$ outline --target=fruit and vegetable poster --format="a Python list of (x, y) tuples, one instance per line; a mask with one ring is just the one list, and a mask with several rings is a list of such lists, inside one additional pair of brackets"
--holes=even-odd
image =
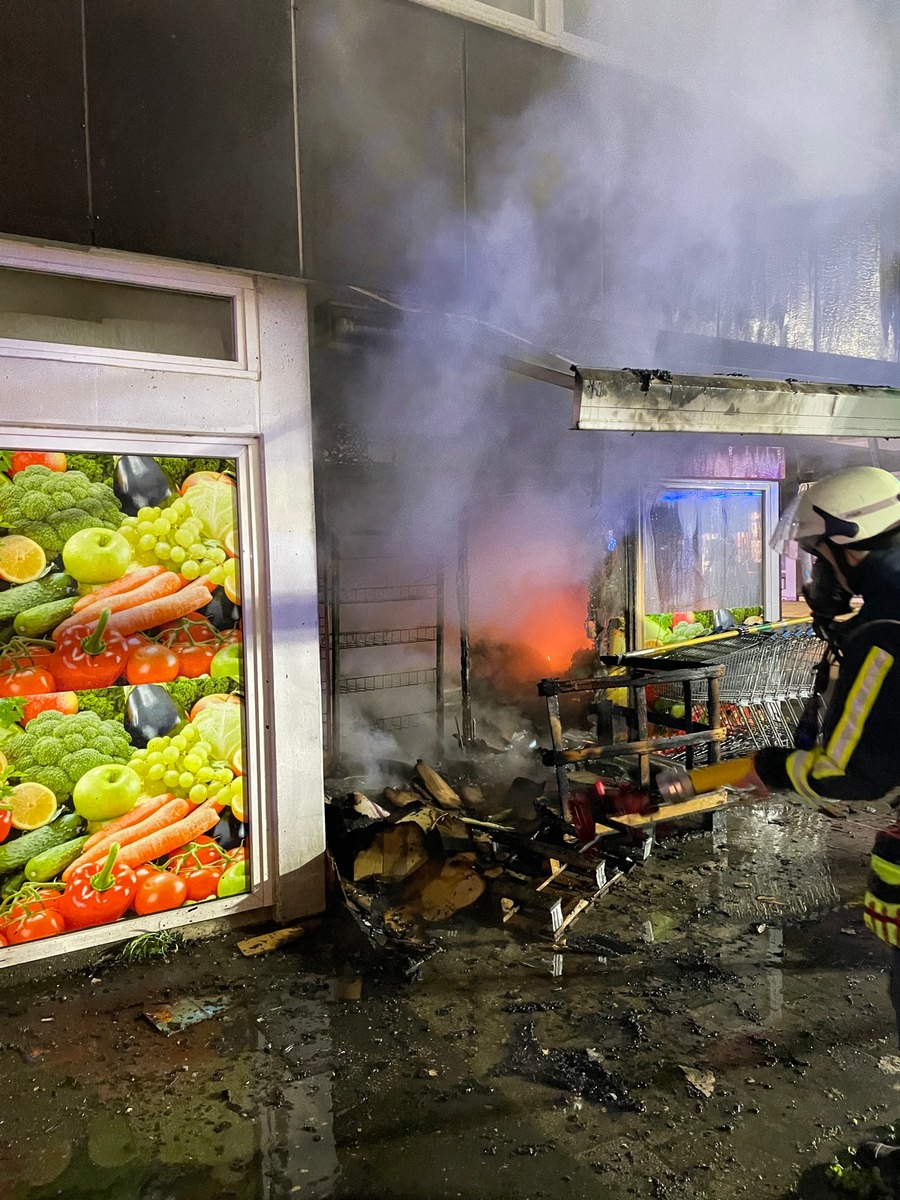
[(243, 666), (234, 461), (22, 451), (0, 451), (0, 959), (15, 945), (233, 896), (249, 890), (244, 754)]

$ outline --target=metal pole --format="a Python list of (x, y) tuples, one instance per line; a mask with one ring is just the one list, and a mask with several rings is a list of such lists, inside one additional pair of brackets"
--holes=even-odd
[(331, 538), (331, 580), (330, 603), (331, 661), (330, 695), (331, 703), (331, 745), (333, 762), (338, 762), (340, 754), (341, 727), (340, 712), (340, 640), (341, 632), (340, 591), (341, 585), (339, 552), (339, 542), (336, 535)]
[(457, 582), (457, 600), (460, 630), (461, 727), (460, 740), (464, 749), (474, 742), (475, 733), (472, 715), (470, 685), (470, 640), (469, 617), (469, 561), (468, 557), (470, 516), (468, 508), (464, 508), (460, 517), (459, 531)]
[(435, 687), (436, 741), (436, 756), (438, 763), (442, 760), (444, 752), (445, 726), (444, 681), (444, 641), (445, 601), (445, 580), (443, 566), (438, 564), (436, 575), (436, 664)]

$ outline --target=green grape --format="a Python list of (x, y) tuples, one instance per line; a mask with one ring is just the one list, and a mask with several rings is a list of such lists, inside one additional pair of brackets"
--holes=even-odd
[(172, 503), (170, 507), (167, 511), (182, 516), (189, 512), (189, 507), (187, 503), (182, 497), (177, 497)]
[(156, 545), (157, 540), (155, 534), (143, 534), (138, 541), (138, 549), (145, 552), (152, 551)]
[(208, 789), (203, 783), (196, 783), (190, 790), (188, 798), (193, 804), (199, 804), (206, 800), (208, 796)]
[(211, 781), (215, 778), (215, 771), (211, 768), (207, 766), (203, 766), (196, 773), (197, 779), (202, 783), (207, 783)]
[(186, 559), (186, 552), (183, 547), (176, 545), (171, 548), (170, 557), (171, 560), (174, 564), (179, 565)]
[(170, 532), (171, 528), (171, 523), (165, 517), (161, 517), (153, 521), (153, 529), (155, 533), (162, 537)]
[(150, 766), (149, 767), (146, 774), (149, 781), (157, 781), (163, 778), (166, 772), (164, 764), (157, 763)]
[(187, 749), (188, 743), (186, 738), (182, 735), (177, 735), (171, 739), (170, 746), (182, 754)]
[(194, 774), (184, 770), (180, 775), (178, 781), (178, 787), (187, 793), (194, 786), (195, 780)]
[(180, 777), (180, 773), (174, 769), (170, 769), (163, 774), (163, 781), (166, 787), (172, 789), (178, 786)]
[(150, 752), (161, 751), (168, 745), (168, 738), (160, 737), (154, 737), (148, 741), (147, 748)]
[(124, 527), (131, 527), (137, 525), (137, 518), (133, 516), (127, 516), (122, 519), (121, 525)]
[(137, 760), (143, 760), (147, 758), (148, 752), (146, 749), (135, 749), (131, 755), (132, 761)]
[(138, 520), (136, 527), (138, 533), (142, 535), (154, 532), (154, 526), (152, 521), (142, 520)]
[(186, 754), (183, 760), (182, 765), (186, 771), (190, 771), (195, 773), (201, 769), (203, 765), (203, 758), (195, 752)]
[(181, 564), (181, 573), (186, 579), (191, 580), (198, 578), (201, 573), (200, 565), (194, 559), (188, 559)]
[(218, 565), (211, 568), (208, 573), (210, 581), (217, 586), (221, 585), (225, 582), (226, 574), (223, 566)]
[(156, 765), (163, 764), (163, 751), (155, 750), (157, 751), (148, 752), (147, 759), (148, 765)]
[(181, 731), (179, 736), (185, 739), (188, 744), (199, 741), (199, 732), (196, 727), (188, 723)]
[(205, 547), (200, 543), (192, 543), (189, 547), (189, 552), (192, 558), (201, 559), (205, 557)]
[(162, 541), (158, 541), (155, 548), (154, 552), (157, 558), (162, 561), (165, 561), (169, 559), (171, 552), (171, 547), (169, 543)]
[(226, 767), (220, 767), (215, 772), (215, 778), (225, 784), (230, 784), (234, 777), (232, 771)]
[(192, 531), (186, 530), (183, 526), (175, 532), (174, 539), (178, 546), (186, 549), (191, 546), (194, 540)]
[(177, 762), (180, 756), (179, 749), (173, 745), (169, 745), (161, 753), (161, 759), (165, 764), (172, 765)]
[(224, 785), (215, 779), (206, 784), (209, 797), (215, 797), (221, 792)]
[(156, 515), (151, 507), (146, 506), (139, 509), (138, 514), (137, 512), (138, 521), (152, 521)]
[(224, 563), (227, 557), (225, 550), (218, 546), (213, 546), (208, 552), (208, 556), (214, 563)]

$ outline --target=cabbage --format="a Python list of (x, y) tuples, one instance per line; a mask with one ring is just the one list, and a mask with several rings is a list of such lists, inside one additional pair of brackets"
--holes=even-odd
[(214, 480), (203, 480), (189, 488), (184, 497), (188, 504), (192, 513), (202, 524), (205, 535), (220, 543), (224, 543), (228, 534), (234, 531), (236, 524), (236, 490), (232, 485)]
[(243, 743), (242, 720), (243, 706), (231, 703), (216, 703), (204, 708), (193, 719), (191, 723), (211, 747), (212, 759), (230, 764)]

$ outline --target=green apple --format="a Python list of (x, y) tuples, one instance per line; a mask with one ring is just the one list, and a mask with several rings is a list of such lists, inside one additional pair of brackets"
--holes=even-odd
[(118, 764), (107, 764), (90, 770), (78, 780), (73, 790), (73, 802), (76, 812), (89, 822), (112, 820), (129, 812), (134, 807), (142, 792), (142, 781), (132, 768)]
[(99, 527), (82, 530), (70, 536), (63, 549), (63, 560), (66, 571), (79, 583), (98, 584), (113, 582), (124, 575), (132, 560), (132, 550), (126, 539), (119, 532)]

